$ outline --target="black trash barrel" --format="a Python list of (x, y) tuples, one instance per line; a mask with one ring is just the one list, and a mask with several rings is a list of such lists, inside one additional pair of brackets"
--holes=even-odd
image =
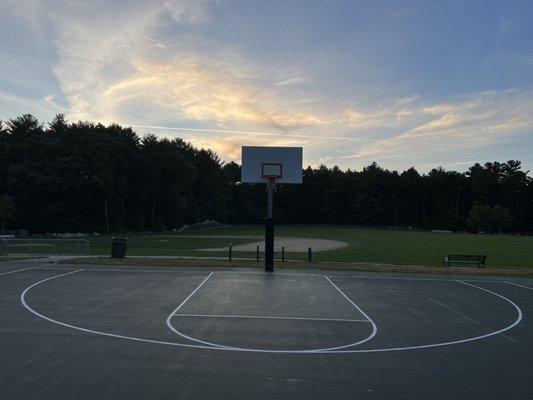
[(111, 258), (124, 258), (126, 254), (127, 238), (112, 238)]

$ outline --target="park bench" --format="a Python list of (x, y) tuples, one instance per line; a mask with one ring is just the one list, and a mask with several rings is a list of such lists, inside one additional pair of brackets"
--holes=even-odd
[(466, 265), (477, 265), (478, 268), (485, 268), (486, 255), (478, 255), (456, 254), (451, 254), (443, 259), (443, 267), (449, 267), (453, 264)]

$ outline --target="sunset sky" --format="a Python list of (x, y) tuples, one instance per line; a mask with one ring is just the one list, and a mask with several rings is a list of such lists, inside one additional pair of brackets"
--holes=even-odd
[(167, 137), (181, 137), (197, 146), (215, 149), (223, 160), (240, 160), (241, 145), (304, 146), (304, 163), (358, 169), (374, 161), (387, 168), (403, 170), (413, 165), (424, 172), (436, 166), (462, 171), (474, 162), (522, 160), (526, 169), (533, 169), (533, 1), (246, 1), (218, 0), (118, 1), (0, 0), (0, 119), (5, 120), (30, 112), (46, 123), (57, 113), (64, 113), (70, 121), (84, 120), (131, 125), (141, 136), (150, 133)]

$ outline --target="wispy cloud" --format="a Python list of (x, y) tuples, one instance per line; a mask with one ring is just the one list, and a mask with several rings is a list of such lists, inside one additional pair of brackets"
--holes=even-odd
[(460, 97), (449, 102), (430, 105), (415, 105), (411, 107), (410, 115), (415, 117), (401, 125), (402, 132), (382, 140), (362, 147), (354, 154), (347, 157), (358, 158), (378, 158), (396, 156), (401, 157), (422, 151), (426, 154), (455, 149), (478, 148), (500, 142), (509, 136), (524, 135), (530, 135), (533, 128), (533, 116), (526, 111), (533, 108), (533, 92), (507, 90), (476, 93)]
[(24, 109), (39, 110), (51, 115), (58, 113), (63, 113), (68, 112), (66, 108), (60, 105), (55, 102), (52, 96), (45, 96), (44, 98), (40, 99), (31, 98), (20, 96), (5, 92), (0, 90), (0, 112), (2, 109), (2, 103), (6, 103), (15, 104)]
[[(239, 162), (241, 157), (241, 148), (243, 144), (243, 138), (235, 135), (229, 135), (223, 140), (215, 140), (198, 132), (192, 131), (180, 131), (179, 134), (175, 131), (171, 130), (160, 130), (161, 136), (169, 138), (179, 137), (192, 143), (201, 148), (210, 149), (215, 151), (219, 154), (223, 155), (223, 159), (229, 161), (235, 161)], [(260, 136), (254, 139), (254, 145), (262, 146), (302, 146), (307, 147), (313, 143), (313, 139), (286, 137), (262, 137)], [(150, 129), (140, 128), (141, 132), (147, 133), (152, 131)], [(313, 162), (310, 158), (304, 160), (307, 166)]]
[(303, 84), (308, 82), (309, 80), (303, 77), (291, 77), (275, 83), (275, 85), (280, 86), (286, 86)]
[(86, 6), (97, 15), (88, 18), (77, 8), (63, 10), (62, 14), (49, 12), (47, 18), (55, 27), (55, 45), (58, 58), (52, 69), (69, 104), (68, 116), (72, 119), (95, 119), (105, 122), (130, 120), (132, 113), (137, 121), (161, 122), (183, 120), (219, 127), (237, 126), (271, 128), (282, 132), (326, 123), (321, 114), (297, 104), (298, 99), (280, 89), (297, 82), (298, 78), (290, 77), (280, 82), (279, 89), (274, 91), (275, 82), (266, 80), (259, 84), (255, 78), (262, 75), (261, 67), (246, 61), (230, 49), (204, 51), (202, 40), (194, 35), (188, 35), (177, 44), (174, 39), (160, 35), (158, 31), (172, 28), (172, 24), (207, 23), (215, 2), (172, 1), (159, 4), (153, 3), (146, 7), (137, 5), (125, 8), (122, 15), (117, 12), (115, 16), (98, 18), (100, 12), (97, 6)]
[(207, 60), (182, 54), (175, 59), (156, 63), (141, 60), (133, 60), (134, 73), (107, 88), (103, 93), (106, 103), (112, 105), (123, 104), (142, 95), (143, 99), (159, 109), (163, 113), (171, 113), (185, 119), (214, 123), (223, 126), (228, 123), (237, 124), (249, 124), (285, 131), (324, 123), (318, 115), (309, 111), (296, 109), (287, 104), (281, 95), (268, 89), (248, 83), (238, 70), (230, 65), (213, 65)]
[(213, 16), (213, 12), (218, 2), (217, 0), (168, 0), (163, 2), (164, 7), (169, 13), (170, 17), (179, 23), (200, 24), (204, 24), (212, 20)]
[(124, 123), (128, 126), (135, 128), (139, 128), (160, 131), (169, 131), (192, 132), (198, 132), (212, 134), (238, 134), (254, 136), (263, 136), (272, 137), (277, 136), (285, 138), (301, 138), (317, 140), (331, 140), (354, 141), (365, 140), (360, 138), (352, 137), (326, 136), (296, 134), (273, 132), (264, 132), (250, 131), (234, 130), (212, 129), (208, 129), (184, 127), (174, 127), (164, 126), (144, 125), (132, 124)]
[[(409, 88), (400, 93), (371, 96), (347, 76), (337, 76), (336, 63), (343, 61), (326, 57), (322, 48), (308, 48), (317, 53), (315, 59), (328, 64), (319, 68), (292, 55), (275, 66), (258, 52), (248, 52), (238, 40), (219, 39), (215, 30), (210, 34), (226, 4), (217, 0), (186, 0), (69, 2), (62, 0), (6, 0), (16, 19), (26, 19), (39, 40), (47, 40), (54, 50), (52, 70), (60, 90), (42, 92), (31, 100), (26, 93), (0, 92), (0, 111), (5, 115), (13, 109), (29, 112), (41, 110), (48, 115), (58, 112), (65, 113), (70, 120), (94, 120), (105, 123), (116, 122), (133, 126), (142, 134), (150, 132), (169, 137), (182, 136), (196, 145), (214, 148), (225, 159), (237, 160), (237, 151), (242, 144), (305, 145), (307, 161), (315, 166), (323, 162), (351, 168), (359, 167), (374, 160), (392, 165), (415, 163), (424, 167), (433, 163), (458, 166), (465, 159), (475, 159), (486, 147), (527, 137), (533, 130), (533, 92), (527, 85), (513, 90), (479, 90), (466, 94), (440, 96), (428, 91), (421, 93)], [(511, 20), (502, 20), (496, 32), (501, 39), (515, 34), (518, 26)], [(505, 62), (527, 66), (531, 65), (529, 52), (519, 52)], [(288, 36), (299, 38), (302, 33), (291, 30), (277, 46), (290, 48)], [(346, 93), (342, 95), (333, 90), (342, 79), (346, 79)], [(449, 153), (470, 151), (456, 159), (449, 159)]]

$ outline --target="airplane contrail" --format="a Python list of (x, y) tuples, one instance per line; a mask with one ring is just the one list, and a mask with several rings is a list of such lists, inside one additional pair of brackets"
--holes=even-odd
[(227, 134), (234, 133), (250, 135), (265, 136), (269, 136), (292, 137), (297, 138), (318, 139), (333, 140), (368, 141), (372, 141), (374, 140), (360, 138), (329, 136), (317, 136), (297, 134), (289, 134), (269, 132), (244, 131), (236, 130), (205, 129), (197, 128), (170, 127), (166, 126), (143, 125), (131, 124), (124, 124), (133, 128), (141, 128), (163, 130), (191, 131), (194, 132), (202, 132), (220, 134)]

